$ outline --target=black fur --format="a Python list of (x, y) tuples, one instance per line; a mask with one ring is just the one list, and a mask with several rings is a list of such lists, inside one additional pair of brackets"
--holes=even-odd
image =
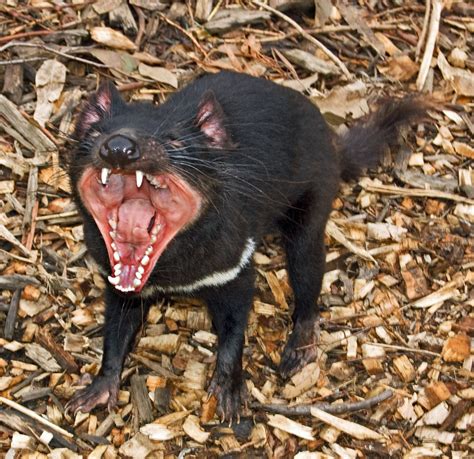
[[(150, 174), (163, 170), (176, 171), (205, 196), (205, 207), (197, 221), (177, 235), (159, 259), (148, 285), (158, 285), (163, 289), (194, 282), (212, 273), (227, 270), (237, 265), (249, 237), (258, 242), (265, 233), (278, 228), (282, 234), (288, 261), (288, 273), (294, 292), (293, 332), (282, 355), (281, 370), (284, 377), (294, 373), (316, 355), (318, 312), (317, 302), (324, 272), (324, 230), (341, 176), (352, 179), (364, 168), (376, 164), (386, 142), (395, 139), (399, 128), (424, 111), (415, 101), (393, 102), (339, 139), (333, 135), (317, 108), (301, 94), (268, 81), (232, 72), (222, 72), (215, 75), (205, 75), (172, 96), (161, 106), (142, 104), (124, 104), (113, 91), (111, 107), (100, 106), (97, 96), (93, 97), (79, 119), (77, 133), (81, 145), (71, 163), (70, 172), (78, 203), (83, 213), (86, 243), (104, 272), (111, 273), (103, 241), (94, 221), (80, 202), (77, 185), (82, 169), (88, 165), (103, 167), (97, 152), (97, 139), (124, 128), (130, 129), (149, 151), (149, 159), (139, 167)], [(230, 420), (238, 412), (242, 385), (241, 366), (243, 339), (254, 290), (255, 269), (249, 263), (236, 278), (223, 286), (201, 288), (191, 294), (207, 301), (219, 339), (216, 368), (209, 391), (217, 396), (221, 414)], [(148, 297), (125, 298), (108, 286), (103, 365), (99, 376), (85, 392), (79, 393), (69, 406), (74, 409), (90, 410), (110, 394), (109, 406), (113, 405), (123, 361), (152, 299)], [(207, 103), (217, 106), (210, 119), (202, 105)], [(96, 117), (89, 115), (94, 110), (101, 113)]]

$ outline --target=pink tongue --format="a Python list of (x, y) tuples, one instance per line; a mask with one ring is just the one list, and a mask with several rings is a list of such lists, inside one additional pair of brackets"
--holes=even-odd
[(148, 200), (144, 199), (131, 199), (126, 201), (120, 206), (118, 214), (117, 241), (137, 244), (143, 244), (149, 242), (150, 238), (148, 231), (149, 224), (155, 213), (155, 210)]

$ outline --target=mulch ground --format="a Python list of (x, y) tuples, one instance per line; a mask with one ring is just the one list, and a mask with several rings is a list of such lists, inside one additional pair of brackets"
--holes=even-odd
[[(473, 54), (474, 8), (470, 3), (434, 0), (338, 2), (336, 7), (329, 1), (225, 1), (107, 0), (93, 1), (5, 0), (0, 6), (0, 199), (0, 453), (7, 458), (220, 457), (324, 458), (389, 457), (473, 457), (473, 426), (474, 242)], [(72, 145), (70, 138), (78, 105), (105, 79), (114, 80), (126, 99), (159, 102), (203, 71), (231, 69), (273, 80), (303, 92), (317, 104), (336, 131), (368, 111), (378, 97), (422, 93), (437, 103), (427, 121), (405, 132), (400, 147), (392, 148), (382, 166), (355, 183), (343, 184), (327, 229), (327, 272), (320, 301), (323, 307), (319, 358), (287, 382), (276, 371), (290, 325), (292, 298), (278, 235), (268, 235), (255, 255), (259, 284), (247, 331), (244, 361), (248, 399), (239, 424), (223, 425), (215, 414), (215, 400), (207, 400), (206, 389), (214, 364), (216, 341), (205, 306), (191, 299), (173, 298), (154, 305), (135, 349), (126, 363), (117, 410), (109, 414), (104, 408), (72, 418), (64, 411), (65, 402), (99, 368), (102, 349), (103, 281), (85, 250), (80, 219), (71, 201), (69, 185), (61, 165)]]

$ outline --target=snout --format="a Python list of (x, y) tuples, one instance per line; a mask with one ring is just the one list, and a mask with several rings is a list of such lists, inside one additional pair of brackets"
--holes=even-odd
[(135, 162), (141, 158), (140, 148), (134, 136), (128, 133), (120, 133), (113, 135), (104, 140), (99, 149), (99, 155), (104, 162), (112, 168), (124, 168), (134, 162)]

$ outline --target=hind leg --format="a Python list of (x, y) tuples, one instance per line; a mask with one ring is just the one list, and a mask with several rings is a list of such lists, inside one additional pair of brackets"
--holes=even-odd
[(284, 237), (289, 278), (294, 294), (293, 329), (281, 356), (280, 371), (283, 377), (291, 376), (308, 363), (316, 359), (317, 353), (317, 345), (319, 338), (319, 307), (317, 302), (321, 289), (325, 268), (324, 230), (331, 206), (331, 199), (318, 199), (314, 193), (309, 193), (289, 213), (281, 226), (282, 233)]

